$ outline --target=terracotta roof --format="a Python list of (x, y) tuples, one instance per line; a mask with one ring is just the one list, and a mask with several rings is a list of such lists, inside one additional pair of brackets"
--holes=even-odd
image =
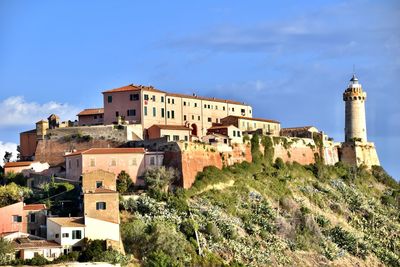
[(163, 125), (159, 124), (161, 125), (153, 125), (150, 127), (156, 127), (161, 129), (170, 130), (191, 130), (191, 129), (183, 125)]
[(47, 219), (61, 226), (66, 227), (84, 227), (84, 218), (82, 217), (51, 217)]
[(21, 134), (35, 133), (36, 135), (36, 129), (32, 129), (32, 130), (25, 131), (20, 133)]
[(65, 155), (65, 157), (78, 155), (83, 154), (111, 154), (130, 153), (145, 153), (145, 149), (143, 148), (89, 148), (91, 149), (83, 150), (79, 151), (68, 154)]
[(44, 204), (28, 204), (24, 206), (23, 209), (24, 210), (42, 210), (46, 209), (46, 205)]
[(282, 128), (281, 131), (292, 131), (305, 130), (309, 130), (311, 128), (317, 128), (313, 126), (302, 126), (300, 127), (296, 127)]
[(235, 118), (248, 120), (257, 121), (267, 122), (274, 123), (278, 123), (278, 124), (281, 122), (274, 120), (259, 118), (249, 118), (251, 117), (237, 116), (231, 115), (224, 118)]
[(209, 130), (224, 129), (228, 128), (228, 127), (232, 126), (236, 128), (236, 126), (232, 125), (221, 125), (217, 126), (213, 126), (207, 129)]
[(5, 163), (4, 168), (15, 167), (20, 167), (29, 166), (33, 163), (35, 163), (35, 161), (23, 161), (19, 162), (9, 162)]
[(168, 96), (186, 98), (202, 100), (218, 102), (241, 105), (246, 105), (245, 103), (237, 101), (223, 99), (212, 97), (205, 97), (194, 95), (182, 94), (174, 93), (170, 93), (157, 89), (152, 86), (147, 86), (131, 84), (126, 86), (105, 91), (102, 92), (105, 93), (123, 92), (132, 91), (138, 91), (143, 90), (161, 93), (165, 93)]
[(51, 247), (60, 247), (62, 246), (54, 241), (42, 240), (35, 240), (27, 238), (18, 238), (14, 240), (13, 243), (15, 249), (23, 249), (36, 248)]
[(179, 97), (186, 98), (202, 100), (218, 102), (241, 105), (247, 105), (243, 102), (240, 102), (231, 100), (221, 99), (213, 97), (204, 97), (195, 95), (191, 95), (174, 93), (167, 93), (167, 96)]
[(126, 86), (125, 86), (109, 90), (101, 92), (104, 93), (108, 93), (121, 92), (134, 91), (138, 91), (143, 90), (155, 92), (164, 93), (166, 92), (157, 89), (152, 86), (147, 86), (131, 84)]
[(94, 192), (92, 193), (117, 193), (117, 191), (111, 190), (112, 189), (102, 188), (96, 188)]
[(94, 108), (90, 109), (85, 109), (79, 113), (78, 112), (77, 116), (94, 115), (100, 114), (104, 114), (104, 109), (102, 108)]

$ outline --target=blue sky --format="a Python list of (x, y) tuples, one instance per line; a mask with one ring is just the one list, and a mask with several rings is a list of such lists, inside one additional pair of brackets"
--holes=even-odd
[(150, 85), (169, 91), (243, 100), (254, 106), (254, 116), (280, 120), (283, 127), (314, 125), (339, 141), (343, 140), (344, 114), (343, 92), (351, 76), (354, 64), (361, 83), (368, 94), (367, 105), (368, 138), (376, 144), (382, 164), (393, 176), (400, 177), (400, 166), (398, 158), (400, 125), (399, 91), (400, 63), (400, 1), (163, 1), (11, 1), (0, 0), (0, 105), (2, 112), (0, 119), (0, 151), (14, 148), (19, 139), (18, 131), (33, 129), (33, 123), (54, 111), (64, 119), (73, 119), (76, 112), (83, 108), (102, 106), (102, 90), (118, 87), (131, 83)]

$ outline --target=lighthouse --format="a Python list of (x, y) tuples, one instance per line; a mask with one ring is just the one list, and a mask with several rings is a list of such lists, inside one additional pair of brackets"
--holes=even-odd
[(352, 78), (351, 78), (346, 90), (343, 94), (343, 99), (345, 102), (345, 142), (358, 141), (363, 142), (367, 142), (366, 116), (365, 109), (365, 103), (367, 96), (366, 92), (364, 92), (360, 83), (357, 77), (353, 74)]

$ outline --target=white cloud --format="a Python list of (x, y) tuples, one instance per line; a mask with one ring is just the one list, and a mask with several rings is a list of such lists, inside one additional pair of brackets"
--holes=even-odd
[(23, 96), (12, 96), (1, 101), (0, 104), (2, 111), (2, 115), (0, 118), (0, 127), (14, 126), (29, 125), (46, 118), (52, 113), (56, 114), (60, 116), (61, 120), (67, 120), (69, 119), (74, 120), (77, 113), (79, 111), (77, 107), (72, 106), (67, 103), (59, 103), (52, 101), (42, 104), (34, 102), (29, 102), (25, 100)]
[(4, 164), (3, 160), (5, 152), (12, 152), (12, 156), (11, 161), (13, 161), (17, 159), (17, 144), (8, 142), (6, 143), (0, 141), (0, 166), (3, 166)]

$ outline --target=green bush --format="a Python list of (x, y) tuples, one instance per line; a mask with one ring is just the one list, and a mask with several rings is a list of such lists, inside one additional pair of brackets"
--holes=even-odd
[(26, 264), (37, 266), (42, 266), (48, 264), (49, 262), (46, 258), (41, 255), (37, 255), (39, 254), (35, 255), (32, 259), (28, 260), (25, 261)]
[(368, 250), (367, 249), (366, 244), (360, 241), (352, 234), (343, 229), (339, 226), (336, 226), (329, 231), (329, 235), (332, 239), (333, 242), (337, 244), (340, 248), (344, 249), (354, 256), (357, 256), (362, 258), (365, 259), (368, 254)]
[(122, 171), (118, 174), (116, 183), (117, 189), (117, 191), (123, 194), (129, 191), (131, 188), (133, 184), (132, 180), (128, 173), (124, 172), (126, 171)]
[(164, 251), (158, 250), (150, 253), (146, 258), (143, 265), (146, 267), (176, 267), (181, 265), (179, 264), (168, 255), (163, 252)]

